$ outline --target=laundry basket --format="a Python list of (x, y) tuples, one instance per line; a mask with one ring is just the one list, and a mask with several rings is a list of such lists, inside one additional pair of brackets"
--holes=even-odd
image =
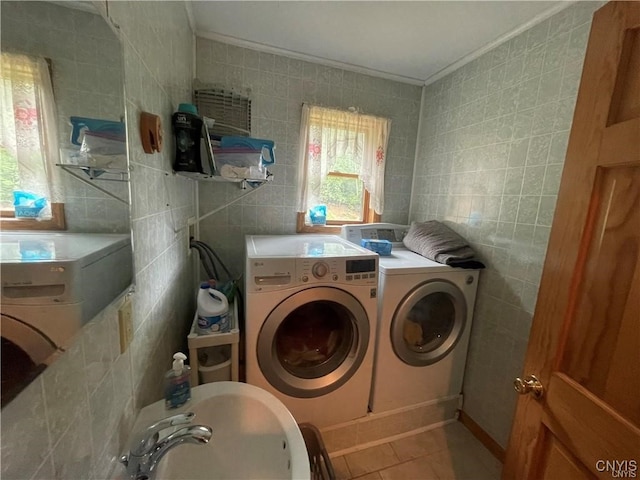
[(323, 442), (320, 432), (314, 425), (307, 423), (302, 423), (298, 425), (303, 436), (308, 453), (311, 473), (310, 480), (335, 480), (336, 478), (330, 459)]

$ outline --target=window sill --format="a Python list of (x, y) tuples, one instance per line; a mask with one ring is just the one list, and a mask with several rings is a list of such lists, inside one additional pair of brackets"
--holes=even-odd
[(355, 221), (335, 222), (330, 222), (326, 225), (310, 225), (305, 222), (305, 214), (300, 212), (297, 213), (296, 232), (299, 233), (309, 233), (332, 234), (340, 235), (341, 230), (341, 226), (345, 224), (362, 224), (377, 223), (381, 221), (381, 216), (371, 210), (369, 217), (367, 221), (361, 222)]
[(297, 228), (297, 233), (308, 233), (331, 234), (340, 234), (341, 229), (341, 225), (305, 225)]
[(51, 203), (52, 219), (39, 221), (34, 219), (24, 218), (15, 218), (12, 211), (3, 211), (0, 217), (0, 225), (3, 230), (65, 230), (66, 227), (63, 203)]

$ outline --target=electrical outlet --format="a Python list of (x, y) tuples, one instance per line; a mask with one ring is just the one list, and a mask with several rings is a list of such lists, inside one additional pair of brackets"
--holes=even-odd
[(127, 295), (126, 299), (118, 311), (119, 330), (120, 342), (120, 352), (121, 354), (125, 352), (133, 339), (133, 333), (132, 304), (131, 297)]

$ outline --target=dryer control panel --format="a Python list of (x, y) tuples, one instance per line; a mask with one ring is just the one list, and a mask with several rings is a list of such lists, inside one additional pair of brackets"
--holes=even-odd
[(361, 240), (365, 239), (382, 240), (386, 240), (395, 245), (402, 245), (402, 241), (407, 232), (409, 227), (405, 225), (392, 224), (386, 223), (375, 223), (371, 224), (349, 224), (341, 226), (341, 237), (357, 245), (361, 245)]

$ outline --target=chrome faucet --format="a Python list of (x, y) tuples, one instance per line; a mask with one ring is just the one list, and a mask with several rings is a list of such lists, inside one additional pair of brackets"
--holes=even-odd
[(160, 420), (135, 436), (129, 454), (120, 457), (120, 462), (125, 465), (129, 477), (133, 480), (153, 480), (158, 462), (171, 449), (183, 443), (207, 444), (212, 435), (212, 430), (209, 426), (193, 425), (182, 428), (160, 439), (160, 431), (174, 426), (191, 423), (196, 414), (192, 413), (183, 413)]

